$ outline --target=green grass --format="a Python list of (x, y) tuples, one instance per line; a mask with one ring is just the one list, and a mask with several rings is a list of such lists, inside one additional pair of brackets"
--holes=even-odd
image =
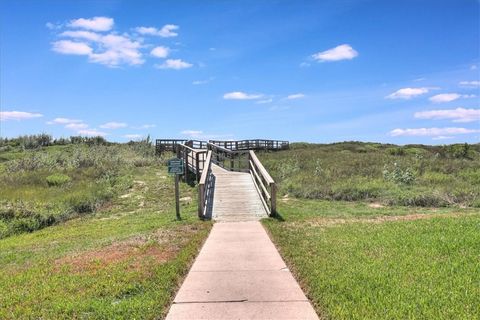
[(472, 145), (462, 154), (463, 145), (454, 145), (445, 147), (437, 146), (408, 146), (402, 147), (370, 143), (358, 143), (353, 142), (324, 145), (314, 144), (292, 144), (290, 150), (266, 153), (259, 153), (260, 159), (279, 186), (280, 195), (288, 194), (294, 197), (312, 199), (359, 201), (369, 200), (391, 205), (424, 206), (463, 206), (480, 207), (480, 144)]
[(146, 166), (132, 167), (128, 171), (131, 176), (131, 187), (119, 191), (102, 207), (91, 213), (34, 232), (12, 235), (0, 241), (0, 319), (156, 319), (165, 314), (182, 278), (187, 272), (192, 261), (209, 232), (211, 223), (200, 221), (196, 214), (196, 190), (185, 184), (181, 184), (181, 196), (187, 199), (181, 204), (182, 220), (176, 221), (173, 198), (173, 179), (166, 174), (166, 167), (158, 163)]
[(33, 150), (22, 151), (17, 148), (0, 154), (3, 160), (0, 164), (0, 238), (24, 232), (29, 232), (82, 215), (89, 214), (95, 211), (120, 193), (132, 186), (134, 168), (145, 167), (152, 167), (160, 165), (164, 160), (155, 157), (151, 146), (138, 144), (130, 145), (89, 146), (85, 144), (73, 144), (62, 146), (51, 146)]
[(478, 209), (385, 207), (372, 209), (369, 204), (305, 200), (291, 200), (280, 203), (279, 208), (284, 221), (268, 219), (263, 222), (283, 256), (313, 303), (319, 315), (327, 319), (478, 319), (480, 314), (480, 213)]

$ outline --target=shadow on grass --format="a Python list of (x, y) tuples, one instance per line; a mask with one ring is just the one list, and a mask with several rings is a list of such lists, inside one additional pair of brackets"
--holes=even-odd
[(270, 217), (280, 222), (282, 222), (286, 221), (280, 213), (280, 212), (277, 211), (272, 215)]

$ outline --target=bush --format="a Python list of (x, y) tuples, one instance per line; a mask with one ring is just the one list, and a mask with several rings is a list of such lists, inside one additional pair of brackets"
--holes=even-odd
[(415, 180), (415, 175), (413, 171), (409, 168), (402, 169), (399, 165), (398, 167), (397, 163), (394, 163), (394, 168), (390, 169), (386, 166), (384, 167), (383, 174), (385, 180), (388, 181), (393, 182), (397, 184), (404, 184), (408, 185), (413, 183)]
[(57, 173), (46, 177), (46, 181), (49, 186), (61, 186), (71, 181), (71, 179), (69, 176), (62, 174)]

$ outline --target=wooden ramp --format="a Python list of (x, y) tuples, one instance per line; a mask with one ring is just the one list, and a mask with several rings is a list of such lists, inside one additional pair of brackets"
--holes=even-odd
[(247, 221), (258, 220), (268, 216), (268, 215), (250, 173), (228, 171), (213, 163), (211, 167), (212, 172), (213, 186), (213, 202), (211, 215), (214, 220), (221, 221)]

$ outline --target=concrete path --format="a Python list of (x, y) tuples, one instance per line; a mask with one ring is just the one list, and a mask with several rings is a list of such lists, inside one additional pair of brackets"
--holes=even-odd
[(261, 224), (257, 221), (216, 223), (179, 291), (167, 315), (168, 320), (186, 319), (190, 320), (199, 319), (318, 319), (314, 310), (290, 272)]

